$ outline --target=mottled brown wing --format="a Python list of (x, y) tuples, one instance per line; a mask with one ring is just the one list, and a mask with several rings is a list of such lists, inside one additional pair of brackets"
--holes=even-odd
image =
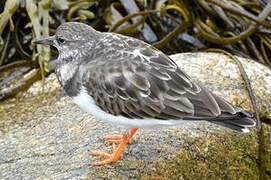
[(95, 100), (98, 106), (105, 111), (115, 115), (121, 115), (132, 118), (142, 118), (151, 117), (161, 119), (180, 119), (184, 117), (203, 116), (207, 116), (212, 117), (220, 115), (222, 111), (235, 113), (234, 108), (222, 99), (213, 95), (207, 90), (201, 87), (195, 83), (182, 71), (178, 67), (169, 57), (145, 43), (135, 39), (132, 39), (117, 35), (112, 35), (112, 42), (107, 39), (103, 42), (97, 45), (96, 55), (83, 68), (87, 69), (85, 76), (88, 90)]

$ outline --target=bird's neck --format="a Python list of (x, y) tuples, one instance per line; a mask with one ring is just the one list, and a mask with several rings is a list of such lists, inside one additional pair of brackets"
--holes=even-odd
[(62, 62), (58, 63), (56, 70), (56, 74), (59, 82), (60, 84), (64, 89), (67, 94), (72, 97), (72, 96), (76, 96), (79, 92), (80, 88), (78, 78), (78, 72), (79, 66), (72, 61), (70, 62)]

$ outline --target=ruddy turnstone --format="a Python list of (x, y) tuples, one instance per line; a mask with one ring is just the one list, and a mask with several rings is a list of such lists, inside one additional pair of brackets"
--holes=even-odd
[(59, 52), (56, 71), (59, 82), (66, 92), (73, 100), (77, 104), (84, 110), (88, 112), (98, 119), (117, 125), (122, 125), (131, 130), (125, 135), (114, 135), (106, 137), (107, 141), (112, 143), (113, 153), (111, 154), (99, 151), (93, 151), (91, 155), (104, 157), (103, 160), (94, 162), (93, 165), (101, 165), (115, 162), (119, 159), (127, 144), (139, 128), (152, 127), (164, 127), (177, 125), (187, 121), (201, 121), (203, 120), (218, 124), (240, 132), (249, 132), (248, 128), (255, 125), (251, 115), (239, 108), (234, 107), (222, 98), (214, 94), (202, 85), (196, 83), (184, 72), (177, 66), (175, 62), (162, 52), (148, 44), (140, 40), (118, 34), (105, 32), (100, 32), (85, 24), (76, 22), (64, 23), (58, 27), (55, 35), (47, 38), (36, 41), (36, 43), (55, 46)]

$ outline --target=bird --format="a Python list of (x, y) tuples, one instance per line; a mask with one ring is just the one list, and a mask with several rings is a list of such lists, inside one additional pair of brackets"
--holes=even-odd
[(82, 109), (91, 114), (97, 119), (113, 124), (115, 126), (121, 126), (126, 128), (127, 132), (121, 135), (108, 135), (104, 139), (112, 145), (112, 153), (100, 151), (92, 151), (89, 155), (101, 158), (91, 164), (95, 166), (111, 164), (116, 162), (120, 159), (125, 148), (131, 141), (133, 136), (136, 134), (139, 128), (155, 128), (175, 126), (187, 121), (192, 122), (206, 121), (227, 127), (235, 131), (244, 133), (249, 132), (249, 128), (255, 126), (253, 115), (238, 107), (235, 107), (221, 97), (213, 93), (201, 84), (194, 81), (168, 56), (151, 45), (141, 40), (115, 33), (98, 31), (86, 24), (78, 22), (64, 22), (56, 30), (55, 35), (36, 40), (36, 44), (50, 45), (55, 47), (58, 51), (58, 57), (56, 61), (56, 75), (59, 82), (68, 96)]

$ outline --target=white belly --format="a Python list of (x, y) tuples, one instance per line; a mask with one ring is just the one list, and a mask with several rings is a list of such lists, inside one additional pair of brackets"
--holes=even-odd
[(181, 124), (189, 121), (179, 120), (161, 120), (153, 118), (139, 119), (133, 119), (127, 118), (123, 116), (116, 116), (106, 112), (96, 105), (94, 99), (90, 96), (89, 96), (84, 88), (80, 92), (80, 94), (75, 97), (73, 97), (73, 101), (78, 105), (85, 111), (91, 114), (96, 118), (103, 121), (111, 123), (115, 125), (119, 125), (127, 127), (142, 128), (149, 128), (167, 126), (171, 126)]

